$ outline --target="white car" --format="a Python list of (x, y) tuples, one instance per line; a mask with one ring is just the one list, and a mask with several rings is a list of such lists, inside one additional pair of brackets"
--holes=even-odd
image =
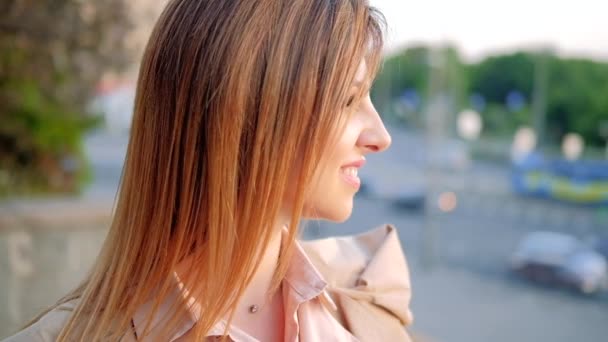
[(585, 294), (593, 294), (608, 289), (608, 268), (607, 263), (603, 256), (584, 244), (575, 237), (562, 233), (542, 231), (538, 231), (527, 234), (519, 244), (511, 257), (511, 269), (524, 277), (543, 284), (564, 286), (576, 289)]

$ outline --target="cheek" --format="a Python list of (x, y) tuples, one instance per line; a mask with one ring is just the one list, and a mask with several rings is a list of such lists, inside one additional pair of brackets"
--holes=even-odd
[(351, 215), (353, 204), (353, 200), (356, 190), (342, 179), (341, 172), (341, 166), (345, 163), (359, 156), (356, 147), (356, 143), (357, 131), (356, 126), (350, 125), (345, 128), (339, 139), (329, 146), (333, 147), (327, 150), (324, 156), (321, 164), (314, 176), (309, 189), (310, 193), (305, 202), (305, 209), (304, 213), (307, 218), (314, 219), (323, 219), (337, 222), (341, 222), (347, 219)]
[[(324, 191), (322, 189), (326, 188), (328, 181), (327, 170), (331, 168), (330, 165), (328, 155), (324, 155), (306, 188), (307, 194), (304, 199), (302, 215), (306, 218), (312, 218), (316, 216), (315, 213), (319, 212), (318, 207), (324, 207), (320, 200), (323, 196)], [(302, 168), (302, 159), (297, 159), (290, 173), (289, 179), (289, 183), (286, 188), (286, 192), (283, 199), (282, 210), (285, 213), (289, 213), (293, 212), (297, 194), (298, 179), (300, 171)], [(334, 153), (330, 150), (330, 154)]]
[(320, 219), (338, 222), (343, 222), (351, 215), (355, 191), (348, 188), (346, 184), (341, 180), (339, 169), (333, 168), (326, 168), (324, 172), (319, 173), (315, 183), (311, 186), (309, 195), (305, 201), (304, 213), (305, 218), (312, 219)]

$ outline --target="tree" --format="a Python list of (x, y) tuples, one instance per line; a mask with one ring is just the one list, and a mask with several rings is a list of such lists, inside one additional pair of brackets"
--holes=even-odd
[(534, 66), (534, 56), (528, 53), (518, 52), (513, 54), (489, 57), (477, 64), (471, 64), (468, 69), (470, 84), (469, 91), (481, 94), (488, 102), (499, 103), (504, 103), (507, 96), (511, 91), (516, 90), (520, 92), (528, 99), (532, 97)]
[(65, 0), (36, 1), (32, 0), (6, 0), (0, 3), (0, 195), (11, 192), (22, 193), (41, 190), (46, 191), (76, 191), (86, 169), (85, 159), (81, 150), (82, 136), (96, 121), (86, 110), (87, 103), (93, 93), (95, 86), (103, 73), (112, 70), (118, 71), (128, 66), (131, 56), (125, 36), (132, 27), (126, 0), (85, 1)]
[(566, 134), (570, 132), (576, 132), (582, 135), (588, 144), (600, 146), (605, 143), (600, 135), (598, 128), (602, 121), (608, 120), (608, 71), (608, 64), (580, 59), (553, 59), (549, 66), (549, 79), (547, 124), (550, 135), (554, 140), (559, 140)]
[[(472, 94), (480, 95), (486, 104), (482, 113), (484, 120), (484, 133), (491, 135), (511, 135), (519, 125), (533, 125), (533, 104), (535, 81), (537, 75), (546, 74), (546, 82), (538, 79), (546, 90), (546, 96), (542, 96), (540, 110), (546, 109), (544, 117), (545, 137), (550, 144), (558, 144), (567, 132), (576, 132), (582, 135), (588, 144), (600, 146), (605, 143), (599, 132), (600, 123), (608, 121), (608, 63), (582, 59), (566, 59), (551, 55), (543, 55), (542, 65), (546, 73), (538, 73), (541, 59), (538, 53), (522, 51), (502, 55), (490, 56), (477, 63), (463, 64), (455, 48), (449, 46), (440, 48), (441, 66), (445, 73), (442, 79), (442, 93), (448, 95), (455, 112), (470, 105), (466, 98)], [(400, 98), (407, 98), (413, 92), (420, 96), (421, 103), (426, 101), (430, 70), (429, 47), (422, 45), (417, 45), (402, 50), (386, 58), (373, 90), (372, 96), (381, 113), (391, 113), (394, 102)], [(421, 121), (413, 115), (407, 118)]]
[[(605, 95), (608, 91), (608, 64), (584, 59), (565, 59), (550, 55), (547, 59), (548, 66), (546, 121), (547, 133), (546, 137), (550, 143), (557, 144), (567, 132), (576, 132), (582, 135), (588, 144), (600, 146), (603, 142), (599, 134), (598, 127), (601, 121), (608, 120), (608, 100)], [(486, 127), (496, 133), (502, 130), (512, 131), (515, 126), (522, 124), (532, 125), (531, 111), (525, 107), (518, 113), (511, 113), (504, 108), (509, 94), (514, 91), (520, 92), (529, 104), (533, 97), (534, 77), (537, 57), (534, 53), (524, 52), (489, 57), (477, 64), (473, 64), (468, 67), (469, 91), (481, 94), (489, 104), (489, 110), (483, 114), (490, 124)]]

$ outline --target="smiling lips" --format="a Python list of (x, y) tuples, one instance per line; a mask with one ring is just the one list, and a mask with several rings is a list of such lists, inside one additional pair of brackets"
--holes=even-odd
[(361, 184), (361, 180), (358, 176), (358, 169), (365, 164), (365, 159), (363, 156), (361, 159), (351, 163), (345, 165), (341, 167), (341, 173), (343, 178), (346, 182), (354, 187), (354, 188), (359, 189)]

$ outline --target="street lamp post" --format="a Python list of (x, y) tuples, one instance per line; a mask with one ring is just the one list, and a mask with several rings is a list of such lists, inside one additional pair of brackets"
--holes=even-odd
[(599, 135), (604, 139), (606, 143), (605, 150), (605, 158), (608, 159), (608, 120), (604, 120), (600, 122), (599, 127)]
[(550, 54), (550, 49), (544, 48), (537, 54), (534, 69), (532, 107), (534, 124), (533, 124), (537, 139), (537, 144), (541, 145), (544, 143), (545, 133), (547, 102), (547, 94), (549, 73), (548, 68), (548, 62)]
[(445, 85), (445, 63), (442, 49), (435, 49), (431, 48), (428, 55), (429, 73), (429, 78), (427, 100), (425, 113), (426, 129), (426, 142), (427, 154), (426, 173), (427, 191), (425, 207), (425, 226), (423, 233), (421, 255), (421, 260), (423, 267), (429, 270), (433, 268), (437, 262), (438, 256), (437, 239), (438, 241), (438, 229), (435, 214), (435, 208), (437, 204), (435, 200), (436, 195), (439, 191), (439, 184), (441, 181), (441, 175), (437, 164), (439, 160), (439, 150), (446, 134), (446, 122), (447, 112), (449, 111), (448, 104), (444, 95)]
[[(465, 144), (467, 159), (467, 166), (468, 168), (472, 159), (471, 154), (471, 144), (478, 139), (481, 133), (483, 126), (481, 115), (476, 111), (471, 109), (467, 109), (460, 112), (457, 117), (457, 131), (459, 136), (465, 140)], [(467, 177), (463, 171), (460, 176), (463, 178), (464, 191), (471, 191), (471, 187), (467, 183)]]

